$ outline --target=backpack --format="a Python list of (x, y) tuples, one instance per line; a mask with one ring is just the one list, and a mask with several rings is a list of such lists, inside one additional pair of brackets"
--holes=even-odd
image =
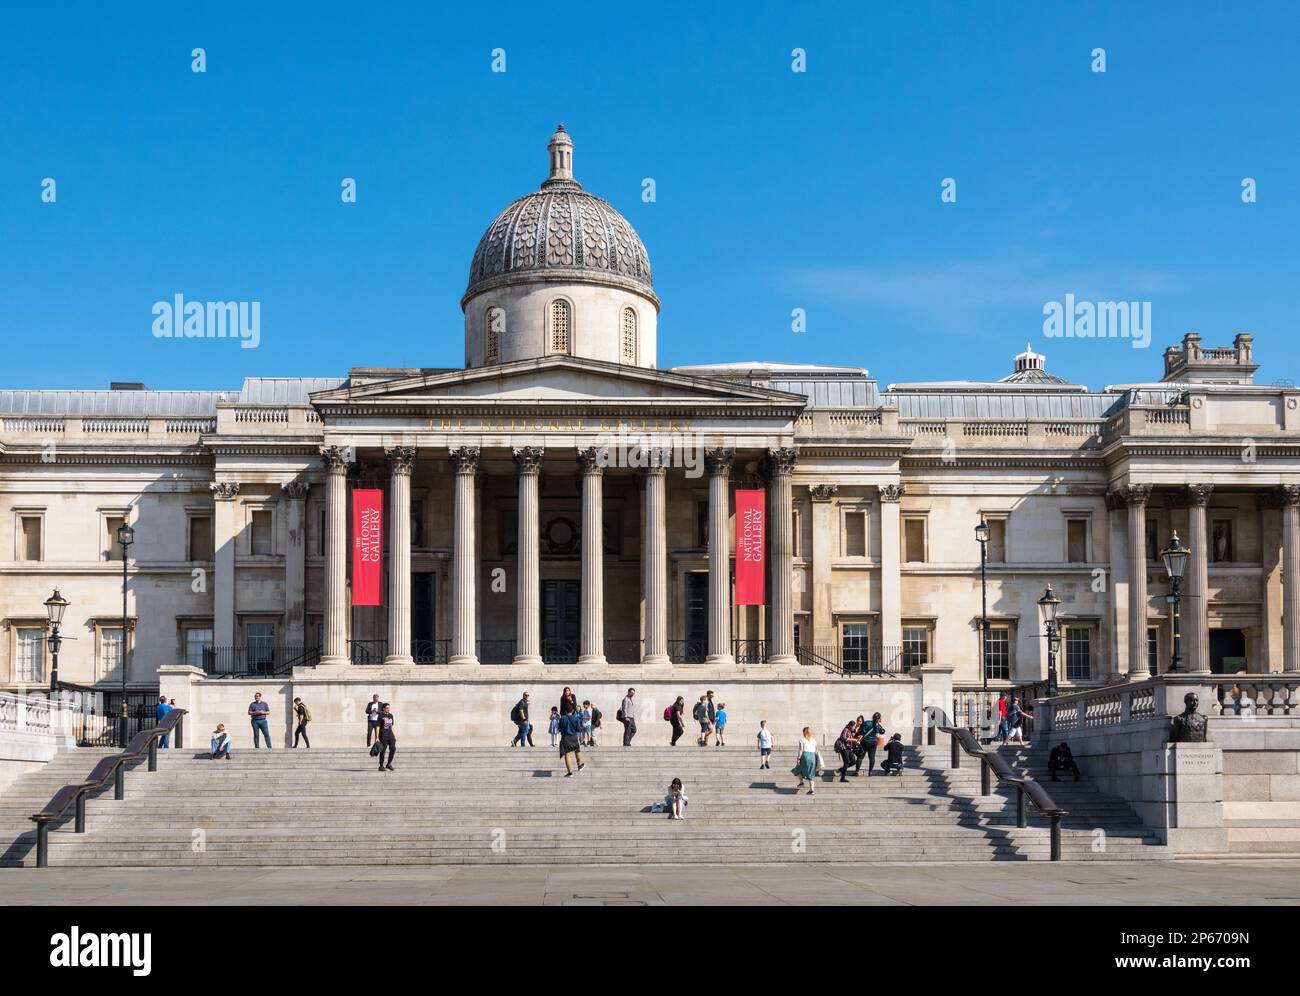
[(665, 708), (663, 715), (663, 720), (671, 722), (673, 718), (673, 708), (674, 707), (670, 706)]
[(303, 722), (310, 722), (312, 719), (312, 715), (310, 710), (305, 703), (302, 703), (303, 715)]
[(593, 727), (600, 727), (603, 715), (600, 710), (593, 706), (591, 712), (591, 720)]
[(521, 711), (519, 706), (517, 703), (512, 709), (510, 715), (510, 721), (517, 724), (521, 721)]

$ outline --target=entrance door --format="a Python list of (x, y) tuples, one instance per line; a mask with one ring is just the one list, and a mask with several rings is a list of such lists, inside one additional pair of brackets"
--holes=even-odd
[(1211, 671), (1217, 674), (1231, 674), (1246, 669), (1245, 634), (1240, 630), (1220, 630), (1210, 629), (1209, 636)]
[(445, 663), (445, 652), (440, 659), (436, 631), (436, 575), (432, 573), (414, 573), (411, 577), (411, 652), (416, 663)]
[(544, 580), (542, 584), (542, 610), (541, 628), (543, 660), (549, 663), (575, 663), (580, 655), (580, 622), (581, 604), (579, 580)]
[(685, 575), (684, 620), (685, 624), (684, 643), (680, 653), (672, 656), (684, 663), (702, 663), (708, 654), (709, 598), (709, 577), (707, 572), (692, 572)]

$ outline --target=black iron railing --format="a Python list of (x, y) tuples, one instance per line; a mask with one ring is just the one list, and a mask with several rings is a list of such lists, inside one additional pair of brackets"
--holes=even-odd
[(733, 644), (733, 656), (737, 664), (762, 664), (766, 662), (768, 654), (768, 644), (766, 640), (748, 640), (734, 639)]
[(953, 721), (955, 725), (973, 731), (978, 738), (989, 740), (998, 736), (1001, 711), (998, 705), (999, 695), (1003, 696), (1008, 706), (1014, 697), (1019, 697), (1023, 712), (1021, 726), (1025, 739), (1029, 739), (1034, 732), (1033, 700), (1047, 697), (1047, 681), (1037, 681), (986, 690), (981, 687), (955, 687), (953, 693)]
[(416, 664), (423, 665), (429, 664), (434, 665), (447, 664), (450, 657), (450, 639), (443, 639), (439, 640), (412, 640), (412, 656)]
[(321, 652), (319, 647), (287, 646), (268, 646), (260, 644), (246, 644), (234, 646), (206, 646), (202, 652), (202, 669), (211, 677), (244, 677), (269, 676), (289, 674), (296, 667), (315, 667), (319, 662)]
[(477, 656), (480, 663), (485, 664), (511, 664), (515, 655), (516, 640), (497, 639), (477, 641)]
[(571, 639), (546, 638), (542, 640), (541, 652), (544, 662), (550, 664), (576, 663), (581, 655), (580, 639)]
[(604, 648), (607, 661), (612, 664), (637, 664), (643, 659), (643, 641), (636, 639), (628, 639), (610, 640), (606, 639)]
[(844, 676), (878, 676), (907, 673), (911, 668), (912, 662), (900, 647), (875, 645), (868, 646), (818, 645), (800, 645), (795, 652), (801, 664), (823, 668), (828, 672)]
[(694, 664), (703, 663), (708, 655), (707, 639), (696, 639), (694, 640), (668, 640), (668, 654), (673, 663), (680, 664)]
[(382, 664), (387, 656), (388, 643), (386, 639), (376, 640), (348, 640), (348, 656), (351, 664), (361, 666)]

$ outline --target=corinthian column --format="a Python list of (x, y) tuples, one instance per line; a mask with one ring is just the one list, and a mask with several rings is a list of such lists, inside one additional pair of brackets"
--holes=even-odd
[(1292, 674), (1300, 672), (1300, 485), (1282, 485), (1278, 490), (1282, 508), (1283, 570), (1283, 670)]
[(220, 481), (209, 484), (215, 500), (214, 531), (214, 592), (213, 596), (214, 616), (214, 643), (217, 647), (234, 648), (236, 624), (235, 591), (236, 539), (238, 535), (236, 504), (240, 486), (238, 482)]
[(734, 459), (734, 450), (729, 447), (706, 450), (705, 457), (709, 478), (709, 539), (708, 550), (710, 613), (709, 620), (709, 643), (706, 663), (726, 665), (735, 664), (731, 643), (731, 591), (729, 565), (729, 475)]
[(518, 470), (518, 489), (517, 620), (515, 664), (542, 664), (540, 641), (539, 499), (538, 486), (543, 448), (527, 446), (513, 450)]
[(881, 611), (880, 632), (882, 653), (900, 654), (902, 649), (901, 604), (901, 499), (905, 493), (905, 484), (878, 485), (880, 521), (880, 601)]
[(321, 659), (321, 665), (343, 665), (349, 663), (346, 646), (347, 632), (346, 560), (347, 548), (346, 509), (346, 475), (351, 459), (350, 447), (325, 446), (320, 449), (327, 474), (326, 583), (325, 645)]
[(411, 652), (410, 488), (412, 470), (416, 452), (415, 447), (395, 447), (385, 451), (391, 474), (389, 578), (389, 619), (388, 646), (384, 664), (409, 665), (414, 664)]
[(479, 460), (479, 449), (475, 447), (463, 447), (449, 451), (455, 473), (454, 498), (452, 624), (452, 640), (449, 664), (477, 664), (475, 641), (475, 591), (476, 583), (475, 486), (474, 479)]
[(1116, 491), (1116, 499), (1127, 506), (1129, 595), (1128, 651), (1130, 680), (1143, 680), (1150, 674), (1147, 650), (1147, 621), (1148, 603), (1146, 582), (1147, 566), (1145, 529), (1147, 503), (1153, 487), (1149, 484), (1131, 484)]
[(285, 571), (285, 646), (306, 649), (305, 580), (305, 506), (310, 484), (300, 481), (295, 481), (282, 484), (281, 489), (287, 500), (287, 541)]
[(1208, 673), (1210, 669), (1208, 633), (1208, 536), (1206, 520), (1207, 505), (1213, 485), (1191, 485), (1186, 488), (1184, 501), (1188, 509), (1188, 530), (1187, 543), (1190, 550), (1187, 569), (1185, 604), (1182, 614), (1187, 664), (1187, 671), (1194, 673)]
[(797, 457), (795, 448), (786, 447), (768, 450), (768, 467), (771, 479), (772, 511), (771, 531), (774, 560), (772, 570), (772, 620), (769, 635), (768, 663), (776, 665), (793, 665), (798, 663), (794, 653), (793, 632), (793, 504), (791, 488), (791, 476)]
[(647, 455), (649, 461), (646, 467), (646, 544), (643, 554), (645, 601), (645, 640), (642, 664), (671, 664), (667, 649), (667, 551), (666, 528), (666, 475), (670, 455), (664, 450), (650, 450)]
[(605, 664), (603, 617), (603, 468), (606, 454), (595, 448), (589, 448), (578, 453), (582, 477), (581, 595), (582, 599), (580, 664)]

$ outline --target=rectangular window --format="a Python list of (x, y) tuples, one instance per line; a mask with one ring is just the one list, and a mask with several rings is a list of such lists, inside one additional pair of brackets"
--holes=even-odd
[(1087, 542), (1087, 528), (1088, 524), (1086, 519), (1067, 519), (1067, 563), (1086, 563), (1088, 559)]
[(101, 679), (108, 679), (116, 676), (120, 681), (123, 656), (122, 627), (103, 627), (100, 632), (101, 652), (99, 673)]
[(1091, 678), (1091, 633), (1089, 628), (1078, 626), (1065, 627), (1065, 675), (1067, 680), (1074, 681), (1087, 680)]
[(189, 518), (188, 555), (189, 561), (198, 561), (205, 562), (214, 560), (213, 529), (212, 517), (195, 515)]
[(903, 641), (902, 653), (904, 670), (909, 670), (914, 667), (929, 665), (929, 627), (903, 627), (902, 635)]
[(266, 622), (250, 622), (245, 625), (245, 645), (247, 662), (251, 671), (269, 671), (273, 663), (275, 636), (275, 624)]
[(251, 543), (251, 553), (255, 555), (269, 555), (273, 553), (272, 514), (271, 510), (253, 510), (250, 517)]
[(28, 561), (42, 561), (42, 518), (38, 516), (22, 516), (20, 520), (21, 536), (21, 559)]
[(1006, 626), (990, 626), (986, 632), (985, 641), (985, 664), (987, 671), (987, 677), (991, 680), (1009, 680), (1011, 676), (1010, 663), (1010, 629)]
[(121, 561), (123, 554), (123, 550), (118, 537), (118, 530), (125, 522), (124, 516), (118, 515), (108, 515), (103, 518), (105, 533), (103, 541), (106, 560)]
[(212, 645), (213, 639), (213, 630), (209, 628), (188, 628), (184, 630), (185, 652), (184, 662), (191, 667), (203, 668), (203, 652), (205, 648)]
[(1216, 519), (1212, 521), (1211, 536), (1211, 556), (1212, 562), (1230, 562), (1234, 560), (1233, 541), (1233, 522), (1229, 519)]
[(903, 558), (905, 562), (918, 563), (926, 561), (926, 547), (925, 520), (921, 518), (906, 518), (903, 522)]
[(21, 683), (41, 683), (45, 682), (44, 663), (44, 650), (45, 646), (43, 629), (38, 627), (20, 627), (16, 632), (17, 668), (16, 680)]
[(1004, 563), (1006, 559), (1006, 521), (999, 519), (986, 520), (989, 528), (989, 534), (987, 558), (989, 563)]
[(844, 623), (842, 629), (842, 665), (845, 673), (865, 673), (869, 667), (869, 623)]
[(866, 557), (866, 514), (862, 512), (845, 512), (845, 557)]
[(1158, 661), (1158, 646), (1159, 642), (1158, 638), (1159, 630), (1157, 626), (1148, 626), (1147, 631), (1146, 649), (1148, 672), (1152, 675), (1159, 674)]

